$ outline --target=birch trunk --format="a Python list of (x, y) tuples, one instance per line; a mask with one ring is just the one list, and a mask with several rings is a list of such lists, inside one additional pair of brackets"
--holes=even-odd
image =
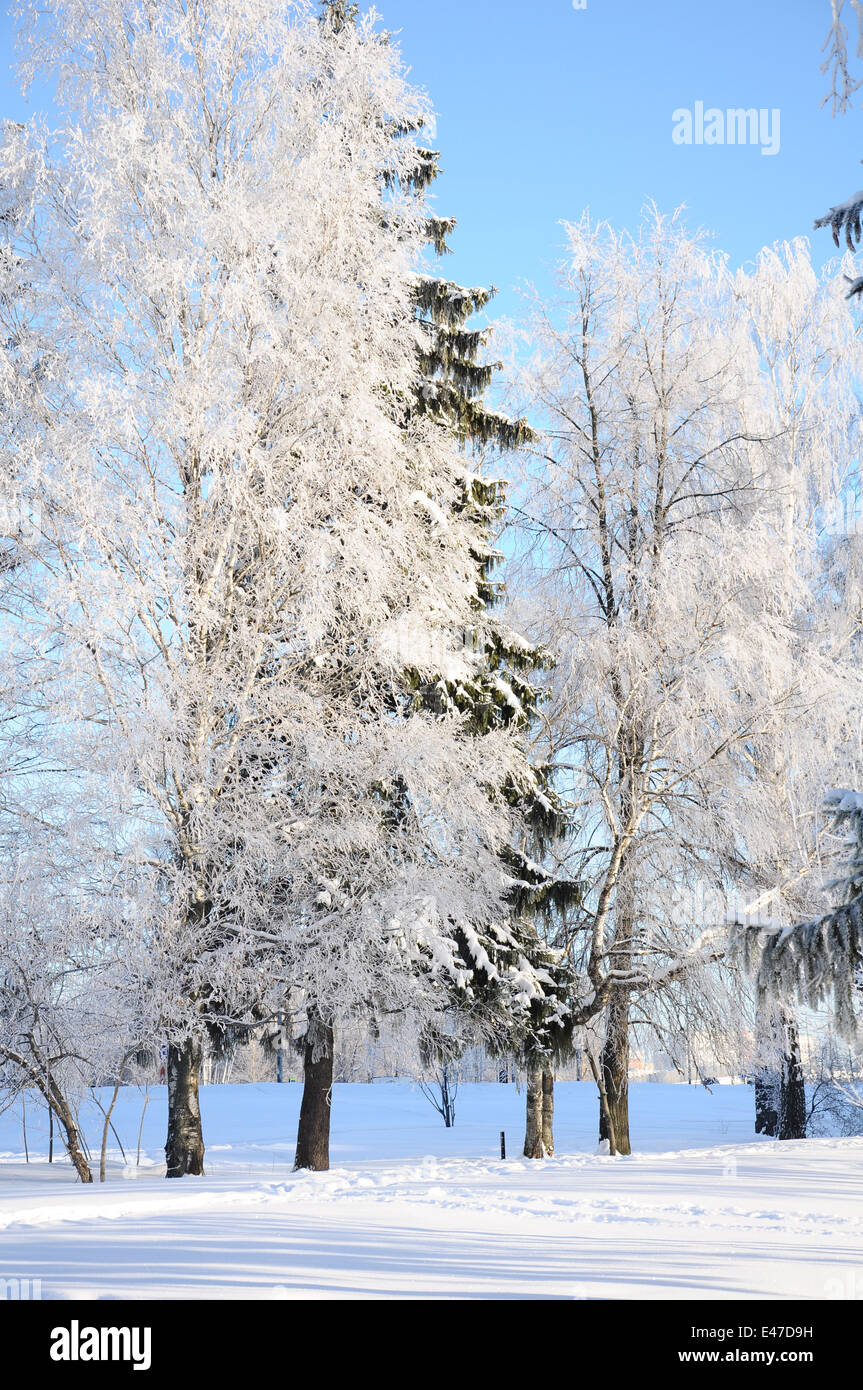
[(202, 1058), (202, 1047), (199, 1041), (189, 1038), (181, 1046), (169, 1045), (167, 1071), (168, 1095), (168, 1134), (165, 1148), (168, 1179), (189, 1175), (204, 1176), (204, 1148), (199, 1101), (200, 1070)]
[(527, 1073), (526, 1106), (526, 1127), (524, 1147), (524, 1157), (540, 1160), (543, 1156), (543, 1071), (539, 1068), (531, 1068)]
[(554, 1152), (553, 1121), (554, 1109), (554, 1075), (550, 1069), (543, 1069), (542, 1074), (542, 1144), (546, 1156), (552, 1156)]
[(618, 1153), (626, 1155), (631, 1153), (629, 1129), (628, 1097), (629, 1045), (629, 990), (622, 987), (611, 991), (605, 1040), (600, 1059), (600, 1064), (609, 1117), (600, 1109), (599, 1140), (611, 1140), (608, 1118), (612, 1124), (615, 1147)]

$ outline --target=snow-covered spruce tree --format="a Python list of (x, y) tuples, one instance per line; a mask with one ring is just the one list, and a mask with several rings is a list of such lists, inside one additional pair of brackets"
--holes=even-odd
[[(303, 7), (261, 0), (188, 4), (74, 3), (25, 9), (28, 70), (55, 72), (68, 126), (49, 134), (37, 124), (5, 133), (1, 177), (26, 187), (7, 235), (54, 342), (65, 350), (64, 371), (42, 385), (43, 408), (28, 470), (42, 502), (41, 531), (10, 608), (36, 690), (51, 690), (53, 719), (41, 731), (58, 764), (89, 767), (89, 794), (139, 891), (138, 929), (152, 960), (153, 1013), (169, 1036), (168, 1176), (204, 1169), (197, 1085), (205, 1030), (256, 1022), (294, 989), (308, 1002), (311, 1063), (326, 1061), (337, 1015), (365, 1010), (410, 1014), (431, 1029), (457, 996), (473, 1018), (476, 980), (494, 979), (493, 1025), (521, 1026), (547, 988), (515, 937), (500, 859), (525, 822), (518, 805), (538, 785), (513, 726), (493, 720), (481, 738), (457, 705), (429, 709), (416, 692), (436, 682), (468, 683), (481, 660), (464, 636), (475, 631), (482, 527), (465, 501), (464, 461), (445, 423), (418, 409), (416, 262), (428, 234), (428, 211), (411, 173), (425, 158), (411, 138), (392, 139), (393, 127), (414, 130), (425, 113), (392, 44), (371, 41), (368, 21), (334, 32)], [(328, 1161), (319, 1126), (311, 1164)], [(380, 216), (383, 171), (390, 215)], [(483, 932), (501, 956), (492, 964)]]
[[(549, 867), (549, 853), (568, 837), (570, 827), (565, 808), (552, 783), (553, 771), (544, 759), (533, 756), (533, 783), (510, 786), (508, 796), (521, 828), (520, 836), (505, 847), (501, 856), (509, 884), (512, 942), (502, 942), (486, 928), (481, 941), (492, 967), (481, 982), (485, 1008), (494, 1010), (497, 972), (505, 962), (511, 968), (521, 955), (542, 972), (547, 987), (521, 1024), (506, 1018), (485, 1037), (488, 1048), (519, 1057), (528, 1072), (526, 1156), (535, 1157), (552, 1152), (553, 1063), (568, 1050), (572, 1026), (570, 1003), (572, 977), (557, 940), (562, 915), (580, 899), (580, 885)], [(458, 679), (416, 680), (416, 698), (423, 708), (460, 711), (477, 738), (496, 728), (508, 728), (527, 743), (538, 721), (545, 694), (534, 677), (551, 666), (550, 652), (513, 629), (499, 611), (505, 601), (505, 587), (495, 574), (503, 558), (495, 543), (506, 513), (506, 484), (465, 466), (461, 507), (477, 526), (475, 619), (468, 639), (475, 656), (474, 670)], [(417, 286), (421, 328), (427, 339), (421, 357), (424, 384), (418, 407), (449, 427), (463, 449), (503, 456), (534, 438), (524, 419), (513, 420), (483, 403), (492, 367), (475, 361), (486, 334), (466, 327), (471, 314), (488, 303), (491, 293), (427, 277)]]
[(838, 855), (844, 860), (841, 873), (827, 885), (841, 899), (833, 909), (811, 920), (788, 924), (738, 923), (736, 943), (750, 969), (756, 973), (758, 990), (764, 1008), (781, 1011), (795, 998), (811, 1010), (831, 1006), (839, 1036), (854, 1038), (858, 1033), (863, 1005), (863, 796), (849, 789), (832, 789), (824, 799), (824, 817), (839, 841)]
[[(811, 504), (833, 465), (847, 458), (843, 432), (855, 429), (856, 399), (845, 361), (855, 353), (835, 284), (820, 290), (804, 255), (766, 259), (747, 285), (738, 284), (681, 224), (653, 213), (633, 239), (585, 222), (571, 228), (560, 308), (539, 309), (533, 331), (536, 355), (524, 372), (526, 402), (543, 438), (526, 455), (518, 585), (530, 631), (557, 652), (548, 722), (551, 758), (570, 778), (582, 835), (570, 845), (569, 877), (590, 887), (570, 923), (572, 958), (584, 981), (575, 1016), (607, 1010), (602, 1065), (618, 1149), (628, 1152), (627, 1074), (633, 1010), (642, 1031), (668, 1029), (677, 1014), (708, 1019), (721, 1008), (732, 1026), (740, 980), (717, 966), (725, 950), (727, 899), (738, 891), (786, 888), (812, 849), (798, 820), (779, 824), (845, 738), (858, 684), (849, 646), (828, 621), (827, 582), (815, 542), (821, 517)], [(752, 320), (770, 304), (772, 325), (786, 310), (783, 348), (770, 365)]]
[[(551, 786), (548, 767), (534, 763), (531, 780), (510, 783), (506, 793), (521, 832), (502, 852), (512, 912), (507, 937), (488, 924), (472, 924), (470, 935), (459, 935), (464, 964), (472, 971), (473, 987), (467, 996), (459, 985), (453, 993), (451, 1018), (437, 1020), (421, 1039), (422, 1050), (446, 1060), (473, 1034), (480, 1032), (488, 1045), (548, 1066), (568, 1037), (566, 998), (570, 978), (557, 953), (537, 929), (537, 914), (546, 919), (571, 903), (578, 887), (536, 862), (568, 828), (562, 807)], [(456, 509), (473, 528), (472, 556), (476, 575), (473, 619), (465, 637), (471, 660), (455, 673), (406, 668), (415, 710), (445, 716), (459, 715), (476, 738), (503, 729), (523, 736), (536, 719), (540, 694), (530, 675), (548, 664), (548, 654), (513, 631), (496, 612), (505, 594), (494, 573), (502, 558), (493, 544), (505, 511), (505, 487), (500, 479), (485, 477), (465, 460)], [(444, 429), (464, 454), (507, 453), (533, 437), (525, 420), (513, 420), (488, 407), (483, 398), (498, 364), (478, 360), (489, 331), (468, 326), (471, 315), (485, 308), (495, 292), (484, 288), (466, 288), (441, 277), (419, 272), (415, 285), (418, 379), (405, 424), (419, 417)], [(536, 995), (528, 1015), (514, 1019), (502, 983), (526, 961), (545, 979), (545, 995)], [(438, 151), (419, 146), (395, 178), (403, 188), (419, 193), (429, 188), (438, 174)], [(323, 5), (323, 22), (336, 38), (357, 20), (357, 7), (330, 2)], [(455, 226), (454, 218), (427, 217), (428, 244), (439, 256), (448, 253), (446, 238)], [(423, 127), (388, 121), (395, 142), (417, 136)], [(551, 1122), (551, 1072), (545, 1083), (548, 1134)], [(485, 967), (477, 970), (477, 942)], [(392, 223), (392, 210), (384, 205), (384, 216)], [(370, 41), (387, 41), (377, 34)]]
[[(525, 1156), (537, 1158), (553, 1152), (553, 1064), (568, 1051), (573, 1027), (569, 999), (573, 980), (559, 943), (561, 917), (580, 900), (580, 885), (549, 866), (548, 853), (566, 839), (571, 829), (564, 805), (553, 784), (553, 769), (544, 759), (533, 756), (534, 786), (510, 788), (511, 801), (523, 820), (522, 836), (504, 849), (503, 859), (510, 882), (510, 899), (518, 949), (542, 971), (547, 982), (546, 997), (536, 1001), (526, 1028), (498, 1030), (495, 1042), (501, 1053), (519, 1056), (528, 1072)], [(421, 693), (434, 707), (455, 708), (468, 714), (478, 737), (497, 725), (511, 726), (528, 739), (539, 719), (539, 705), (547, 697), (533, 677), (553, 664), (550, 653), (518, 632), (494, 612), (505, 599), (504, 585), (494, 574), (503, 557), (493, 544), (507, 511), (505, 482), (465, 470), (463, 507), (478, 520), (483, 546), (478, 552), (477, 621), (471, 644), (485, 659), (469, 681), (436, 681)], [(487, 303), (491, 295), (483, 289), (466, 290), (450, 282), (428, 279), (420, 283), (421, 323), (429, 339), (421, 361), (426, 377), (422, 398), (424, 408), (447, 420), (464, 446), (505, 456), (534, 437), (523, 418), (516, 421), (485, 405), (481, 397), (490, 379), (488, 365), (477, 365), (475, 359), (485, 334), (465, 328), (470, 314)], [(485, 944), (495, 965), (499, 963), (500, 947), (487, 936)]]

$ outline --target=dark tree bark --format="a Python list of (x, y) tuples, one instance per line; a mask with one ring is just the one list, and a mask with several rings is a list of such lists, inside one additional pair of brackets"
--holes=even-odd
[(447, 1128), (454, 1126), (456, 1097), (458, 1086), (458, 1076), (450, 1063), (443, 1063), (440, 1072), (440, 1104), (439, 1109)]
[(299, 1121), (294, 1169), (329, 1170), (329, 1145), (334, 1046), (334, 1031), (332, 1025), (324, 1021), (315, 1009), (309, 1011), (308, 1024), (303, 1046), (304, 1064), (304, 1083)]
[(779, 1131), (780, 1119), (778, 1101), (779, 1079), (775, 1073), (763, 1072), (755, 1079), (754, 1088), (755, 1110), (755, 1132), (770, 1137), (776, 1137)]
[(526, 1102), (526, 1127), (523, 1153), (526, 1158), (539, 1159), (543, 1158), (543, 1074), (541, 1068), (531, 1067), (527, 1073)]
[(776, 1058), (773, 1066), (764, 1066), (755, 1079), (755, 1131), (766, 1136), (783, 1140), (805, 1138), (807, 1118), (805, 1088), (797, 1027), (794, 1018), (784, 1009), (773, 1014), (765, 1028), (766, 1039)]
[[(616, 1156), (617, 1152), (613, 1122), (609, 1111), (607, 1097), (602, 1072), (592, 1052), (589, 1048), (587, 1053), (590, 1066), (599, 1096), (601, 1124), (605, 1128), (609, 1146), (609, 1152), (611, 1156)], [(600, 1133), (601, 1140), (605, 1137)]]
[(629, 1051), (629, 989), (615, 988), (610, 993), (605, 1040), (600, 1058), (600, 1064), (608, 1114), (600, 1108), (599, 1138), (610, 1142), (612, 1137), (608, 1122), (610, 1118), (617, 1153), (627, 1155), (631, 1153), (629, 1129), (628, 1095)]
[(554, 1109), (554, 1079), (553, 1072), (549, 1069), (542, 1069), (542, 1145), (546, 1156), (552, 1156), (554, 1152), (553, 1121)]
[(800, 1139), (806, 1137), (806, 1122), (807, 1118), (805, 1088), (797, 1027), (793, 1018), (786, 1014), (783, 1018), (785, 1046), (782, 1068), (781, 1101), (781, 1118), (778, 1136), (780, 1140)]
[(204, 1175), (204, 1148), (199, 1101), (199, 1090), (202, 1047), (198, 1040), (189, 1038), (179, 1046), (169, 1044), (167, 1070), (168, 1102), (168, 1133), (165, 1149), (168, 1178)]

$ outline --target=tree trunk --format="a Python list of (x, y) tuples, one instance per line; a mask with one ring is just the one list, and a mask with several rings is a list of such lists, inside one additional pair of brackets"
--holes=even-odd
[(93, 1182), (92, 1172), (80, 1148), (77, 1127), (72, 1123), (65, 1126), (67, 1150), (81, 1182), (89, 1184)]
[(60, 1124), (68, 1154), (81, 1182), (88, 1184), (93, 1183), (93, 1176), (89, 1165), (80, 1146), (80, 1138), (76, 1124), (71, 1111), (65, 1101), (57, 1094), (54, 1099), (54, 1109)]
[[(115, 1108), (128, 1058), (124, 1056), (120, 1066), (110, 1102), (107, 1111), (105, 1111), (93, 1092), (98, 1107), (103, 1110), (104, 1122), (100, 1152), (100, 1183), (106, 1182), (106, 1166), (107, 1144), (109, 1128), (113, 1130), (119, 1144), (119, 1138), (111, 1123), (111, 1117)], [(125, 1152), (120, 1145), (124, 1163), (126, 1159)]]
[[(49, 1108), (49, 1113), (56, 1116), (62, 1137), (70, 1159), (81, 1182), (88, 1184), (94, 1182), (89, 1164), (81, 1147), (80, 1137), (74, 1115), (54, 1077), (46, 1067), (47, 1075), (34, 1078), (36, 1085), (41, 1092)], [(53, 1137), (53, 1124), (50, 1130)]]
[(541, 1068), (531, 1068), (527, 1071), (526, 1106), (526, 1128), (523, 1154), (526, 1158), (541, 1159), (543, 1155), (543, 1076)]
[[(600, 1063), (609, 1116), (612, 1124), (615, 1147), (618, 1153), (626, 1155), (631, 1153), (629, 1129), (628, 1097), (629, 1047), (629, 990), (624, 988), (613, 988), (610, 995), (606, 1034), (600, 1059)], [(600, 1140), (611, 1140), (607, 1118), (601, 1107), (599, 1131)]]
[(754, 1085), (755, 1113), (755, 1132), (770, 1137), (776, 1137), (779, 1131), (780, 1119), (778, 1100), (779, 1081), (775, 1073), (764, 1071), (756, 1077)]
[(299, 1121), (294, 1169), (329, 1170), (329, 1146), (334, 1044), (334, 1033), (332, 1025), (325, 1022), (315, 1009), (310, 1009), (308, 1017), (308, 1024), (304, 1042), (304, 1083)]
[[(599, 1061), (607, 1111), (600, 1107), (599, 1137), (623, 1156), (631, 1153), (629, 1128), (628, 1081), (630, 1054), (630, 988), (624, 983), (614, 983), (610, 990), (607, 1013), (605, 1038)], [(614, 916), (615, 926), (610, 965), (616, 974), (624, 975), (631, 971), (635, 916), (632, 853), (630, 849), (621, 860), (615, 895)], [(621, 755), (619, 772), (622, 787), (631, 785), (633, 769), (640, 766), (643, 752), (642, 742), (636, 729), (630, 728), (625, 731), (625, 755)], [(631, 793), (627, 790), (621, 797), (621, 814), (625, 822), (631, 815)]]
[(199, 1041), (189, 1038), (181, 1046), (169, 1045), (167, 1068), (168, 1106), (168, 1134), (165, 1148), (168, 1178), (177, 1178), (188, 1175), (204, 1176), (204, 1148), (199, 1101), (199, 1089), (202, 1047)]
[(762, 1024), (766, 1061), (755, 1079), (755, 1131), (769, 1137), (784, 1140), (805, 1138), (807, 1118), (805, 1088), (797, 1027), (793, 1016), (780, 1007), (773, 1011)]
[[(592, 1050), (588, 1049), (587, 1054), (592, 1074), (598, 1090), (600, 1107), (601, 1126), (604, 1125), (609, 1145), (609, 1154), (614, 1157), (617, 1153), (613, 1122), (608, 1107), (607, 1096), (604, 1084), (603, 1075), (597, 1063)], [(601, 1132), (600, 1139), (604, 1137)]]
[(542, 1144), (546, 1156), (552, 1156), (554, 1152), (553, 1123), (554, 1105), (554, 1079), (553, 1072), (549, 1069), (543, 1069), (542, 1074)]
[(787, 1013), (782, 1020), (785, 1046), (782, 1069), (781, 1092), (781, 1118), (778, 1136), (780, 1140), (800, 1139), (806, 1137), (806, 1098), (798, 1031), (794, 1019)]

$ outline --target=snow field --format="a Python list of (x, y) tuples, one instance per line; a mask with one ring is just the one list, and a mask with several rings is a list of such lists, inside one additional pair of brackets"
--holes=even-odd
[[(339, 1085), (334, 1093), (332, 1169), (324, 1174), (290, 1172), (301, 1087), (293, 1085), (207, 1087), (202, 1093), (208, 1177), (165, 1183), (159, 1165), (165, 1094), (154, 1087), (146, 1114), (142, 1166), (133, 1164), (142, 1097), (132, 1091), (120, 1095), (115, 1122), (128, 1162), (113, 1147), (107, 1184), (88, 1190), (75, 1183), (68, 1165), (46, 1163), (36, 1116), (27, 1120), (32, 1163), (23, 1163), (19, 1124), (7, 1113), (0, 1123), (0, 1277), (39, 1278), (44, 1298), (415, 1298), (854, 1299), (863, 1297), (863, 1139), (823, 1139), (782, 1144), (753, 1138), (750, 1087), (632, 1086), (633, 1135), (640, 1152), (617, 1160), (595, 1153), (595, 1093), (588, 1082), (557, 1085), (557, 1157), (540, 1163), (497, 1156), (500, 1128), (506, 1129), (508, 1152), (518, 1156), (523, 1099), (514, 1086), (462, 1086), (454, 1129), (448, 1131), (415, 1086), (401, 1081), (374, 1085)], [(91, 1149), (96, 1138), (95, 1118), (87, 1125)]]

